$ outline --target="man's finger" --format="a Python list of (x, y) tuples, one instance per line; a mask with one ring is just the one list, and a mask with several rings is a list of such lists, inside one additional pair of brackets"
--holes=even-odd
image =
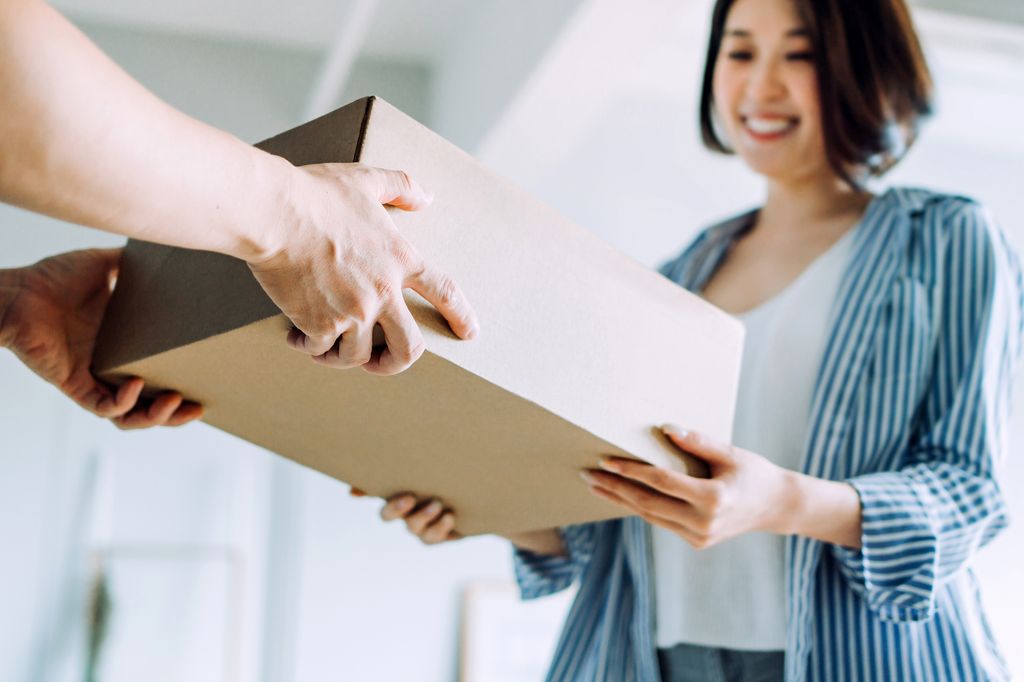
[(370, 361), (372, 354), (372, 326), (363, 324), (350, 327), (327, 352), (313, 358), (318, 364), (339, 369), (346, 369), (361, 366)]
[(408, 211), (424, 209), (432, 202), (433, 196), (407, 174), (399, 170), (373, 169), (373, 176), (376, 183), (377, 197), (382, 204), (396, 207)]
[(429, 265), (424, 265), (423, 269), (409, 280), (408, 286), (421, 295), (445, 317), (453, 331), (462, 339), (473, 339), (479, 333), (479, 325), (476, 315), (462, 291), (453, 279)]
[(393, 302), (383, 311), (378, 321), (385, 335), (386, 345), (381, 351), (375, 351), (370, 361), (363, 365), (363, 369), (373, 374), (382, 375), (393, 375), (403, 371), (413, 364), (423, 353), (425, 346), (421, 331), (402, 299)]
[(343, 332), (330, 332), (315, 334), (308, 334), (298, 328), (293, 328), (289, 333), (287, 340), (289, 346), (294, 349), (315, 357), (323, 355), (332, 349), (339, 337)]
[(165, 425), (171, 417), (181, 405), (183, 401), (182, 396), (175, 392), (165, 392), (156, 397), (149, 406), (139, 405), (130, 412), (113, 420), (122, 429), (131, 430), (148, 428)]
[(202, 406), (196, 403), (189, 401), (184, 401), (167, 421), (165, 425), (171, 427), (180, 426), (193, 421), (199, 419), (203, 416), (204, 410)]
[(135, 406), (144, 387), (144, 381), (137, 377), (132, 377), (121, 384), (113, 396), (97, 382), (94, 392), (102, 396), (99, 400), (91, 409), (97, 415), (107, 419), (119, 417), (128, 414)]

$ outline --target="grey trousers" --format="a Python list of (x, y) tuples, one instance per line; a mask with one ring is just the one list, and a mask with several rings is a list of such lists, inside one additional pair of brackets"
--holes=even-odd
[(668, 649), (658, 649), (658, 656), (662, 682), (782, 682), (784, 675), (784, 651), (745, 651), (680, 644)]

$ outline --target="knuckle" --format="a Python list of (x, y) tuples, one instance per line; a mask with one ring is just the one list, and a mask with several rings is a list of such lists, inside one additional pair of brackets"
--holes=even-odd
[(724, 501), (725, 494), (722, 485), (716, 481), (711, 481), (707, 487), (706, 496), (707, 506), (710, 511), (718, 511), (721, 507)]
[(651, 474), (651, 482), (655, 487), (662, 488), (667, 487), (670, 481), (670, 478), (668, 474), (665, 470), (659, 468), (655, 468)]
[(396, 185), (396, 189), (399, 189), (404, 194), (410, 192), (413, 186), (413, 182), (411, 177), (405, 170), (393, 171), (393, 175)]
[(642, 506), (646, 507), (650, 507), (655, 497), (652, 493), (646, 490), (640, 490), (635, 493), (635, 499), (636, 503)]
[(375, 279), (373, 283), (373, 289), (378, 301), (384, 302), (389, 301), (395, 298), (399, 290), (394, 281), (388, 278), (382, 277)]
[(393, 257), (397, 264), (404, 272), (418, 274), (422, 269), (421, 259), (412, 247), (403, 238), (396, 243), (392, 249)]
[(397, 359), (404, 364), (411, 363), (415, 361), (421, 356), (425, 349), (425, 343), (422, 338), (417, 340), (413, 341), (399, 349), (396, 355)]
[(453, 278), (448, 275), (440, 272), (437, 276), (435, 288), (437, 298), (439, 303), (445, 306), (454, 306), (460, 299), (460, 291)]

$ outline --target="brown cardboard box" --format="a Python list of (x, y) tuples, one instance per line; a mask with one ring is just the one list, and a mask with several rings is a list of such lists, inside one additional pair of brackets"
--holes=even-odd
[(396, 224), (421, 253), (460, 282), (482, 321), (482, 334), (472, 342), (456, 340), (439, 314), (410, 291), (406, 296), (426, 339), (427, 351), (411, 369), (393, 378), (322, 368), (285, 345), (288, 322), (263, 293), (243, 263), (222, 255), (130, 242), (95, 357), (95, 369), (108, 380), (138, 374), (152, 387), (173, 388), (206, 405), (205, 422), (381, 497), (407, 490), (440, 497), (455, 510), (460, 533), (520, 531), (619, 516), (621, 510), (591, 495), (577, 473), (606, 454), (627, 455), (665, 466), (684, 467), (675, 449), (651, 427), (670, 421), (729, 439), (740, 364), (743, 328), (737, 321), (623, 255), (484, 168), (466, 154), (382, 100), (368, 97), (257, 145), (299, 164), (358, 160), (372, 166), (404, 169), (436, 194), (431, 208), (417, 213), (392, 212)]

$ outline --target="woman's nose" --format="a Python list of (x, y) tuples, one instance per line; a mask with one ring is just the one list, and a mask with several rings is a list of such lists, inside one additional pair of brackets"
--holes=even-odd
[(754, 68), (749, 73), (749, 77), (746, 86), (746, 95), (752, 102), (766, 102), (778, 100), (785, 94), (785, 88), (781, 79), (778, 65), (772, 60), (760, 60), (754, 64)]

